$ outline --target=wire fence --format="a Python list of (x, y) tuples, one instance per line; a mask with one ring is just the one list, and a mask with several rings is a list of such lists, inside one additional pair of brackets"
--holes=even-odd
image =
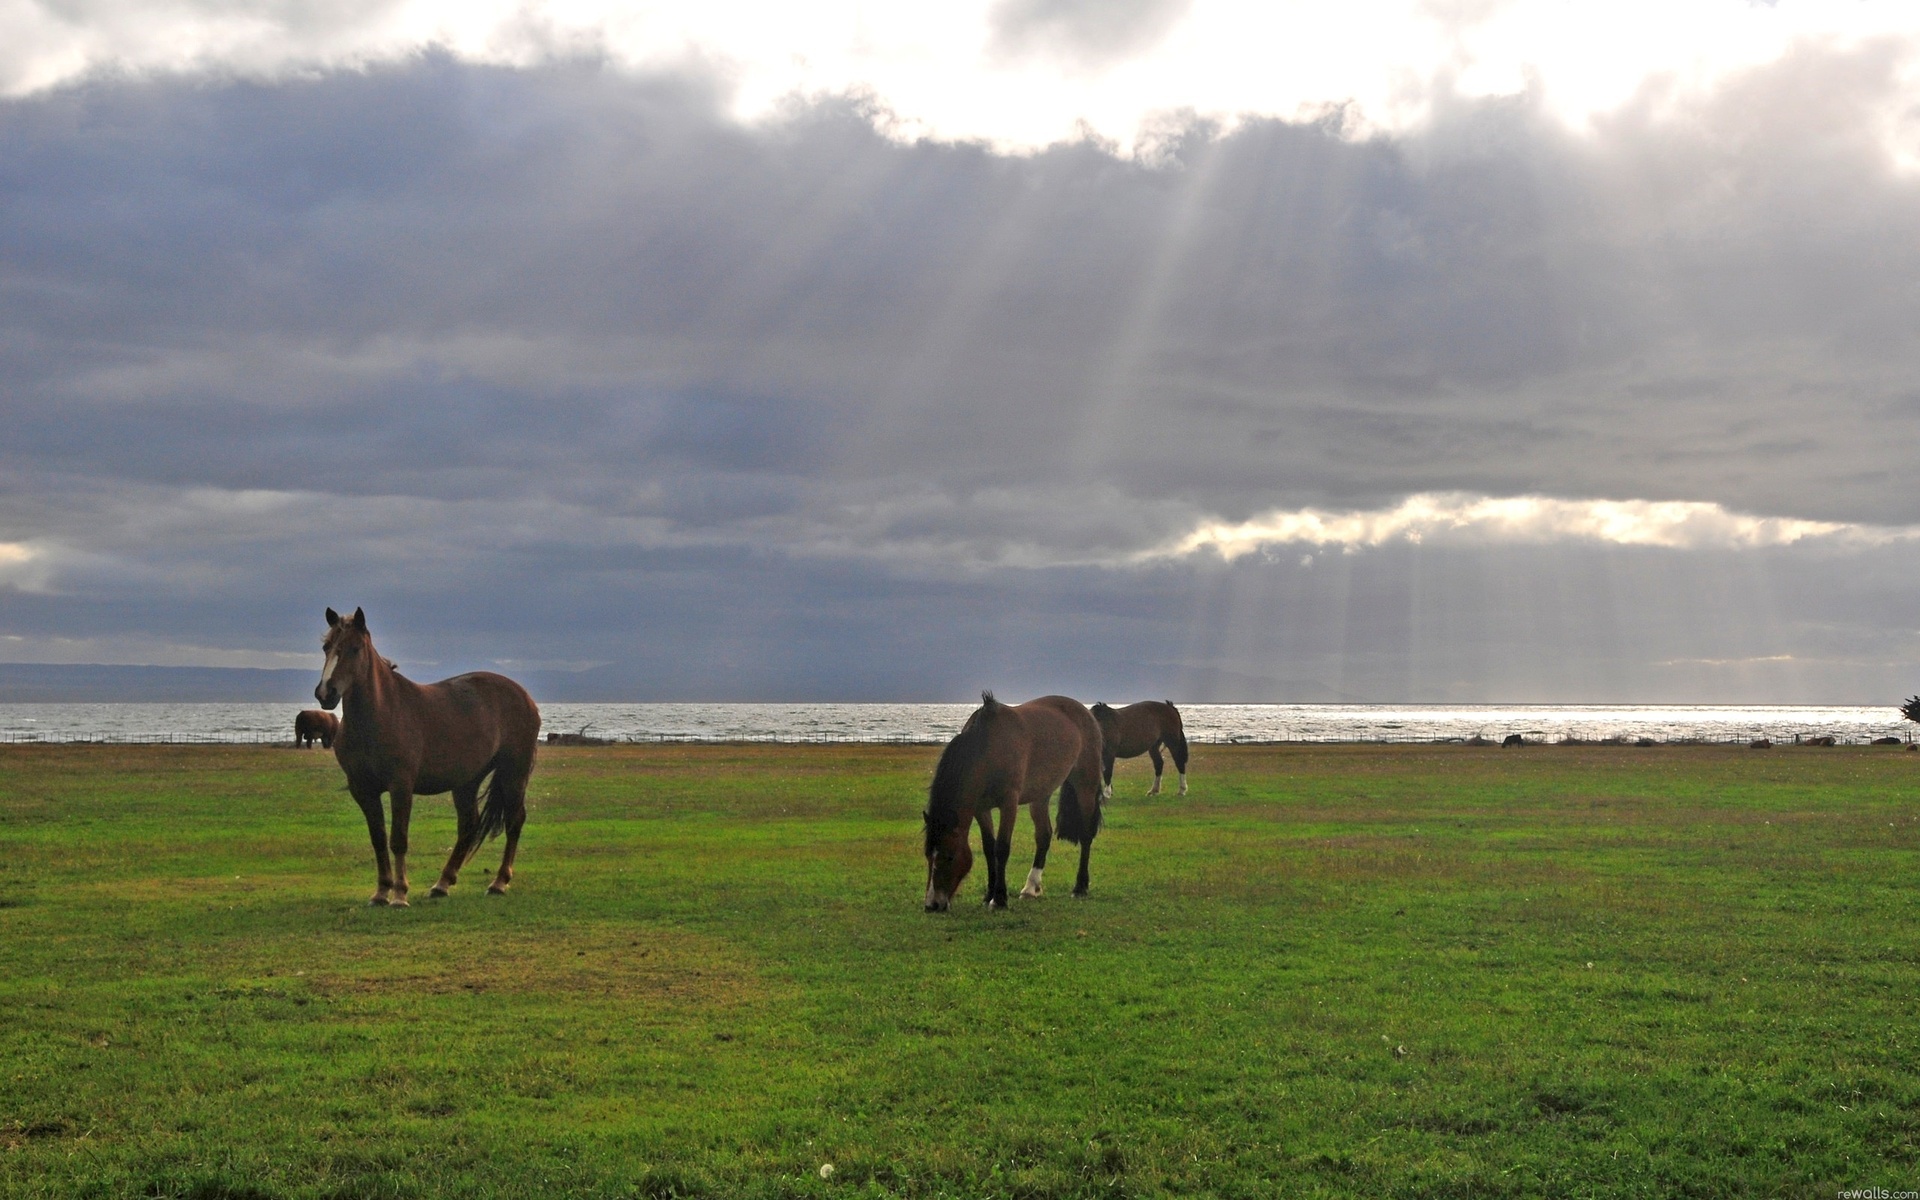
[[(610, 737), (561, 736), (550, 744), (567, 748), (627, 745), (759, 745), (763, 744), (941, 746), (948, 738), (908, 734), (846, 735), (784, 732), (747, 735), (734, 734), (642, 733)], [(268, 731), (79, 733), (50, 733), (0, 730), (0, 745), (197, 746), (254, 746), (296, 748), (299, 744), (288, 735)], [(1637, 737), (1523, 736), (1519, 744), (1529, 746), (1611, 746), (1752, 745), (1763, 740), (1776, 747), (1802, 746), (1914, 745), (1910, 737), (1824, 734), (1789, 736), (1751, 731), (1720, 736)], [(1359, 736), (1188, 734), (1189, 744), (1229, 746), (1338, 745), (1435, 745), (1502, 746), (1506, 736), (1427, 736), (1393, 733)]]

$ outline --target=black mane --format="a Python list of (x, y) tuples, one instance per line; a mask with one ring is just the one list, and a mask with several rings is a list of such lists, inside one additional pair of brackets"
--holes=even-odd
[(928, 792), (928, 807), (923, 813), (925, 837), (925, 854), (931, 855), (937, 843), (953, 831), (959, 823), (958, 793), (968, 770), (987, 746), (987, 723), (992, 713), (1002, 706), (989, 690), (982, 693), (982, 705), (971, 714), (959, 733), (947, 744), (938, 762)]

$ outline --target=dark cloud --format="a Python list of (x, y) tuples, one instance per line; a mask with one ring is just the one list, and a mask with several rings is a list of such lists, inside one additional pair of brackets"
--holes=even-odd
[[(518, 73), (435, 60), (287, 82), (95, 84), (0, 106), (0, 539), (39, 547), (32, 574), (0, 575), (0, 633), (119, 634), (286, 649), (325, 603), (370, 605), (420, 661), (605, 660), (630, 695), (962, 696), (983, 683), (1072, 678), (1126, 692), (1167, 678), (1215, 696), (1574, 696), (1719, 687), (1735, 660), (1813, 654), (1856, 681), (1896, 581), (1914, 578), (1904, 551), (1856, 552), (1880, 581), (1861, 604), (1837, 577), (1801, 586), (1784, 567), (1775, 617), (1718, 583), (1733, 561), (1659, 551), (1381, 551), (1305, 569), (1293, 561), (1119, 566), (1208, 518), (1239, 520), (1275, 508), (1381, 506), (1420, 490), (1714, 501), (1744, 512), (1858, 522), (1916, 523), (1916, 187), (1875, 139), (1899, 60), (1874, 46), (1846, 54), (1808, 49), (1686, 105), (1656, 94), (1576, 137), (1521, 100), (1454, 102), (1420, 135), (1354, 142), (1327, 125), (1264, 121), (1177, 130), (1140, 162), (1080, 144), (1009, 158), (974, 145), (889, 142), (857, 102), (818, 103), (764, 128), (730, 122), (716, 83), (693, 75), (637, 77), (586, 63)], [(1080, 7), (1003, 7), (1003, 28), (1115, 46), (1180, 9), (1145, 5), (1090, 33)], [(1645, 615), (1663, 597), (1728, 596), (1746, 633)]]

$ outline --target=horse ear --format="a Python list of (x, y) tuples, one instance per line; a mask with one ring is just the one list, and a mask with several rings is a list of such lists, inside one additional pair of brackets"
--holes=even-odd
[(340, 622), (340, 618), (338, 613), (329, 606), (325, 612), (326, 621), (329, 627), (336, 627)]
[(351, 620), (351, 624), (360, 632), (366, 632), (367, 627), (362, 608), (357, 607), (355, 612)]

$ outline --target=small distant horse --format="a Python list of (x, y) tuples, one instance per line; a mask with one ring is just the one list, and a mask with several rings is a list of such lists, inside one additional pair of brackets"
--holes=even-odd
[(1149, 754), (1154, 770), (1154, 782), (1147, 795), (1160, 794), (1164, 765), (1160, 750), (1163, 745), (1172, 757), (1179, 777), (1179, 795), (1188, 794), (1187, 769), (1189, 753), (1182, 720), (1178, 709), (1169, 701), (1142, 701), (1117, 710), (1103, 703), (1095, 703), (1090, 710), (1100, 726), (1103, 737), (1103, 781), (1110, 795), (1115, 759)]
[[(421, 686), (403, 677), (374, 649), (362, 610), (343, 620), (331, 607), (325, 611), (329, 629), (322, 644), (326, 662), (314, 697), (325, 708), (341, 705), (345, 720), (333, 750), (367, 823), (376, 862), (378, 886), (369, 904), (406, 907), (408, 832), (413, 796), (452, 792), (457, 820), (456, 844), (430, 895), (446, 896), (461, 870), (485, 840), (505, 830), (507, 840), (489, 893), (504, 893), (513, 876), (512, 868), (526, 814), (525, 794), (536, 752), (541, 714), (525, 690), (509, 678), (480, 671)], [(392, 839), (383, 828), (382, 792), (392, 797)]]
[(339, 727), (338, 719), (330, 713), (318, 710), (305, 710), (297, 714), (294, 726), (296, 743), (303, 749), (311, 749), (316, 740), (326, 749), (332, 749)]
[[(1035, 827), (1036, 853), (1021, 896), (1038, 898), (1053, 830), (1046, 813), (1047, 798), (1059, 788), (1058, 831), (1064, 840), (1081, 848), (1074, 895), (1088, 893), (1090, 847), (1101, 823), (1101, 733), (1090, 712), (1077, 701), (1055, 694), (1008, 707), (984, 691), (981, 704), (943, 751), (936, 767), (923, 817), (928, 876), (924, 907), (927, 912), (946, 911), (972, 864), (968, 824), (978, 822), (988, 863), (987, 907), (1004, 909), (1008, 902), (1006, 874), (1017, 807), (1028, 805)], [(997, 839), (992, 818), (997, 808), (1000, 816)]]

